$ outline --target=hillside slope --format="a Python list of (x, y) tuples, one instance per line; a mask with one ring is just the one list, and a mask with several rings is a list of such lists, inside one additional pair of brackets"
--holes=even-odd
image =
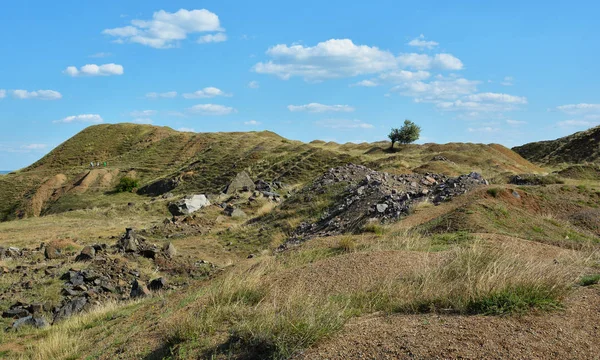
[[(118, 203), (132, 201), (131, 196), (117, 196), (111, 193), (119, 179), (126, 175), (138, 179), (145, 195), (161, 195), (162, 182), (178, 184), (175, 189), (167, 188), (177, 194), (192, 192), (217, 193), (240, 171), (245, 170), (254, 178), (282, 182), (292, 186), (304, 185), (328, 169), (351, 162), (394, 173), (443, 173), (453, 176), (474, 171), (481, 172), (488, 178), (516, 173), (538, 172), (542, 170), (501, 145), (465, 144), (441, 144), (409, 145), (390, 152), (388, 143), (358, 144), (343, 144), (315, 142), (309, 144), (285, 139), (271, 132), (225, 133), (200, 133), (180, 132), (164, 127), (128, 124), (106, 124), (89, 127), (65, 142), (31, 166), (0, 178), (0, 221)], [(100, 168), (90, 166), (90, 162), (101, 162)]]
[(535, 142), (515, 147), (512, 150), (531, 162), (542, 164), (554, 165), (562, 163), (574, 164), (578, 164), (586, 162), (597, 162), (600, 158), (600, 125), (588, 130), (579, 132), (556, 140)]

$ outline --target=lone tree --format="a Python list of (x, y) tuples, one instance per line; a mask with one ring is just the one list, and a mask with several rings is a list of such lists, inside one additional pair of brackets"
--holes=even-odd
[(397, 142), (403, 144), (408, 144), (413, 142), (419, 139), (420, 135), (421, 128), (413, 122), (408, 119), (404, 121), (404, 125), (400, 129), (396, 128), (392, 128), (390, 133), (388, 136), (392, 143), (390, 148), (393, 149), (394, 144)]

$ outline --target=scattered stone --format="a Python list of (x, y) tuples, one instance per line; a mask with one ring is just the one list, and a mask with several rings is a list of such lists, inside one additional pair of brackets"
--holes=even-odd
[(237, 174), (236, 178), (232, 181), (224, 192), (229, 195), (233, 194), (239, 191), (253, 191), (257, 188), (254, 183), (250, 177), (247, 172), (243, 171), (243, 172)]
[(161, 277), (160, 278), (152, 280), (148, 286), (150, 290), (155, 291), (161, 290), (167, 287), (167, 281), (165, 278)]
[(377, 211), (380, 213), (384, 213), (389, 206), (387, 204), (383, 203), (384, 204), (377, 204)]
[(60, 251), (58, 248), (51, 244), (45, 246), (45, 258), (49, 260), (57, 259), (61, 257), (62, 256)]
[(163, 252), (167, 257), (172, 258), (177, 254), (177, 252), (175, 246), (170, 242), (163, 247)]
[(210, 206), (210, 202), (205, 195), (193, 195), (184, 198), (176, 202), (169, 204), (168, 208), (170, 212), (173, 216), (177, 216), (188, 215), (193, 213), (205, 207)]
[(96, 250), (94, 247), (90, 246), (85, 246), (87, 247), (84, 247), (80, 254), (76, 257), (76, 261), (88, 261), (93, 260), (96, 254)]
[(521, 197), (519, 193), (517, 191), (513, 190), (512, 193), (513, 197), (517, 198), (518, 199), (522, 198)]
[(22, 327), (25, 326), (32, 326), (38, 328), (44, 328), (49, 326), (49, 324), (43, 317), (39, 317), (27, 316), (17, 320), (13, 323), (12, 328), (13, 330), (17, 330)]
[(55, 313), (53, 323), (56, 323), (82, 311), (87, 303), (87, 299), (84, 297), (80, 297), (66, 302), (63, 306), (59, 308), (57, 312)]
[(151, 259), (155, 259), (157, 255), (157, 250), (153, 249), (147, 249), (140, 251), (140, 255), (141, 255), (146, 258)]
[(131, 290), (130, 295), (131, 298), (135, 298), (144, 297), (150, 295), (150, 292), (146, 286), (147, 285), (140, 284), (137, 279), (133, 281)]
[(139, 242), (136, 237), (135, 231), (131, 228), (127, 228), (126, 231), (125, 235), (119, 240), (118, 247), (120, 247), (123, 251), (128, 252), (134, 252), (138, 251), (139, 243)]
[(20, 307), (15, 307), (17, 308), (12, 308), (3, 312), (2, 315), (3, 318), (15, 318), (15, 319), (24, 317), (29, 315), (29, 311), (25, 309)]

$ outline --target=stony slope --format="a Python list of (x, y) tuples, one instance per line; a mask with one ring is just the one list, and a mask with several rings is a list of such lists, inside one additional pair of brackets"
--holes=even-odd
[[(136, 177), (142, 185), (142, 194), (155, 195), (171, 190), (181, 194), (189, 192), (218, 193), (239, 171), (246, 170), (255, 178), (283, 182), (289, 185), (304, 185), (330, 168), (353, 162), (396, 174), (433, 172), (455, 176), (477, 170), (489, 179), (507, 174), (537, 172), (542, 170), (501, 145), (465, 144), (454, 143), (442, 145), (432, 144), (404, 146), (391, 153), (388, 149), (388, 143), (358, 144), (343, 144), (315, 142), (309, 144), (285, 139), (271, 132), (225, 133), (200, 133), (178, 132), (169, 128), (146, 125), (123, 124), (90, 126), (59, 146), (34, 164), (20, 171), (0, 178), (0, 221), (21, 217), (35, 216), (115, 203), (121, 198), (109, 194), (120, 178), (126, 175)], [(108, 163), (99, 169), (89, 167), (92, 162)], [(163, 187), (164, 183), (177, 184), (176, 188)]]
[(580, 164), (586, 162), (597, 162), (600, 158), (600, 126), (584, 131), (578, 132), (568, 136), (554, 140), (529, 143), (521, 146), (514, 147), (512, 150), (531, 162), (542, 164), (554, 165), (562, 163), (573, 164)]

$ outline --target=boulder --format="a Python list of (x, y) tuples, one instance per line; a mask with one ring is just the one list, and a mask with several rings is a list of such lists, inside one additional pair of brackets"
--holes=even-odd
[(146, 286), (147, 285), (141, 284), (140, 284), (137, 279), (133, 281), (131, 290), (130, 295), (131, 298), (135, 298), (144, 297), (150, 295), (150, 292)]
[(29, 315), (29, 311), (23, 308), (15, 308), (4, 311), (1, 316), (4, 318), (21, 318)]
[(91, 246), (86, 246), (76, 258), (76, 261), (88, 261), (92, 260), (95, 256), (96, 252), (95, 248)]
[(166, 256), (170, 258), (174, 257), (177, 253), (175, 246), (170, 242), (167, 245), (166, 243), (164, 247), (163, 248), (163, 252)]
[(84, 297), (79, 297), (67, 302), (55, 313), (53, 323), (56, 323), (82, 311), (87, 303), (87, 299)]
[(250, 177), (247, 172), (243, 171), (243, 172), (237, 174), (236, 178), (230, 183), (225, 192), (226, 194), (230, 195), (235, 193), (239, 191), (252, 191), (256, 190), (256, 186)]
[(13, 323), (12, 328), (13, 330), (17, 330), (22, 327), (25, 326), (32, 326), (38, 328), (44, 328), (49, 326), (49, 324), (43, 317), (39, 317), (27, 316), (17, 320)]
[(59, 249), (53, 245), (51, 244), (50, 244), (45, 247), (45, 255), (46, 259), (52, 260), (53, 259), (57, 259), (61, 257), (61, 253)]
[(126, 230), (126, 234), (120, 239), (118, 245), (123, 251), (128, 252), (134, 252), (138, 251), (139, 243), (140, 242), (136, 239), (135, 230), (131, 228), (127, 228)]
[(168, 208), (170, 212), (173, 216), (189, 215), (201, 209), (210, 205), (210, 203), (206, 196), (202, 194), (203, 195), (194, 195), (186, 197), (176, 202), (169, 204)]
[(161, 290), (167, 287), (167, 281), (165, 278), (161, 277), (160, 278), (152, 280), (148, 286), (150, 290), (155, 291)]

